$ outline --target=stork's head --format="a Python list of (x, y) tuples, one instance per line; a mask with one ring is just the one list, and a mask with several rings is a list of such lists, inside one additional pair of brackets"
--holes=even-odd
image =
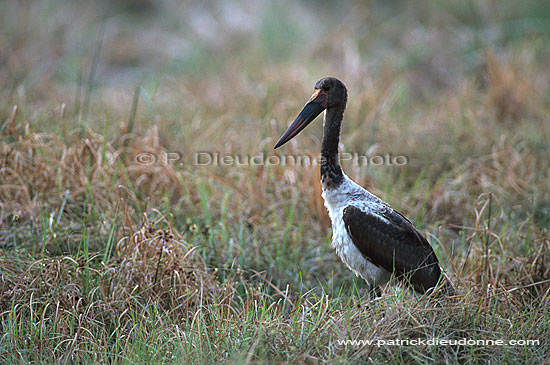
[(324, 110), (332, 108), (345, 108), (347, 100), (347, 90), (344, 84), (339, 80), (333, 77), (325, 77), (316, 82), (313, 94), (300, 113), (275, 145), (275, 149), (281, 146), (290, 140), (298, 134), (320, 114)]

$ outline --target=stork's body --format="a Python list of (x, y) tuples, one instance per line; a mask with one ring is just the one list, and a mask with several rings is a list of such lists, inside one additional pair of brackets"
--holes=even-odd
[(392, 274), (383, 268), (376, 265), (364, 257), (349, 235), (345, 222), (343, 218), (345, 209), (349, 207), (354, 207), (367, 214), (375, 214), (379, 211), (384, 210), (386, 205), (378, 198), (355, 183), (344, 174), (343, 176), (344, 180), (337, 188), (327, 188), (323, 187), (323, 191), (322, 195), (332, 223), (332, 246), (338, 255), (347, 266), (357, 275), (361, 277), (373, 287), (383, 285), (389, 281)]
[(428, 242), (408, 220), (382, 200), (355, 183), (344, 174), (339, 164), (338, 147), (341, 124), (347, 101), (347, 90), (342, 82), (329, 76), (318, 81), (315, 86), (315, 92), (296, 119), (282, 136), (274, 148), (279, 147), (294, 137), (321, 113), (325, 109), (323, 141), (321, 151), (322, 158), (321, 165), (322, 195), (332, 223), (333, 233), (332, 244), (338, 255), (347, 266), (374, 288), (387, 283), (393, 274), (409, 283), (417, 292), (422, 293), (436, 286), (440, 280), (444, 280), (444, 287), (448, 293), (453, 293), (452, 287), (443, 275), (436, 256)]

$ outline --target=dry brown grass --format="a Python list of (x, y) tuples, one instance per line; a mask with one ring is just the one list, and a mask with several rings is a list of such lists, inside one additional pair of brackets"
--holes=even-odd
[[(83, 202), (87, 193), (93, 197), (94, 202), (100, 210), (114, 209), (116, 201), (112, 194), (117, 192), (119, 186), (130, 187), (125, 189), (130, 194), (140, 193), (153, 198), (158, 197), (160, 192), (173, 191), (173, 199), (181, 198), (184, 192), (181, 186), (182, 172), (176, 170), (172, 164), (163, 162), (147, 164), (134, 163), (135, 157), (142, 153), (148, 153), (161, 157), (168, 151), (159, 143), (158, 128), (153, 128), (141, 137), (126, 135), (112, 141), (106, 141), (105, 137), (87, 128), (85, 137), (80, 137), (78, 131), (73, 132), (68, 138), (71, 142), (65, 143), (57, 136), (51, 133), (39, 133), (33, 130), (28, 122), (23, 122), (16, 126), (9, 122), (4, 137), (8, 142), (2, 144), (0, 159), (2, 166), (2, 209), (1, 222), (14, 215), (23, 220), (39, 218), (39, 201), (53, 201), (63, 195), (65, 189), (69, 190), (68, 200), (75, 202)], [(59, 208), (61, 203), (59, 199), (53, 208)], [(131, 141), (126, 146), (123, 141)]]
[[(131, 225), (125, 228), (128, 232), (117, 244), (117, 259), (106, 272), (110, 277), (101, 277), (105, 285), (101, 287), (105, 298), (111, 298), (112, 303), (118, 300), (127, 301), (136, 296), (143, 298), (147, 302), (156, 302), (165, 308), (169, 308), (176, 313), (192, 313), (204, 305), (214, 305), (224, 306), (232, 303), (232, 290), (224, 294), (213, 273), (209, 271), (199, 255), (193, 254), (194, 248), (190, 247), (179, 233), (170, 227), (163, 229), (159, 229), (159, 223), (148, 221), (145, 216), (140, 227), (135, 228)], [(227, 289), (232, 289), (229, 280)]]
[(190, 321), (204, 308), (215, 307), (222, 319), (232, 312), (233, 298), (235, 291), (231, 278), (222, 285), (192, 247), (184, 241), (182, 236), (162, 218), (154, 222), (143, 216), (142, 223), (130, 223), (121, 229), (121, 237), (116, 246), (117, 256), (109, 262), (102, 261), (99, 255), (76, 257), (46, 257), (36, 261), (15, 259), (0, 252), (2, 272), (0, 279), (0, 312), (3, 318), (21, 324), (17, 331), (26, 332), (25, 318), (38, 318), (40, 326), (36, 344), (44, 348), (48, 346), (51, 333), (55, 333), (58, 347), (49, 350), (56, 354), (63, 353), (66, 359), (71, 358), (71, 353), (89, 350), (88, 344), (95, 342), (93, 336), (107, 336), (113, 328), (129, 335), (143, 318), (158, 316), (162, 322), (177, 317), (181, 322)]
[(509, 120), (516, 122), (523, 117), (532, 115), (533, 111), (536, 109), (538, 93), (533, 76), (526, 66), (521, 67), (498, 59), (496, 55), (492, 52), (488, 52), (486, 58), (489, 80), (489, 85), (487, 93), (489, 107), (493, 109), (495, 113), (497, 121), (502, 122)]

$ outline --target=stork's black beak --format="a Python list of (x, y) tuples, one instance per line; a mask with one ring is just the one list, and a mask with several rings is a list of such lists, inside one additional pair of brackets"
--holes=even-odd
[(293, 138), (298, 134), (319, 115), (322, 111), (326, 109), (328, 100), (328, 94), (320, 89), (316, 89), (313, 95), (293, 122), (284, 133), (276, 144), (274, 148), (275, 149), (281, 146)]

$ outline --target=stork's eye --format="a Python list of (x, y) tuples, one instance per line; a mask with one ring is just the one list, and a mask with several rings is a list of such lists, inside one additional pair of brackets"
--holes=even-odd
[(325, 91), (329, 91), (330, 90), (330, 86), (329, 85), (325, 85), (321, 88)]

